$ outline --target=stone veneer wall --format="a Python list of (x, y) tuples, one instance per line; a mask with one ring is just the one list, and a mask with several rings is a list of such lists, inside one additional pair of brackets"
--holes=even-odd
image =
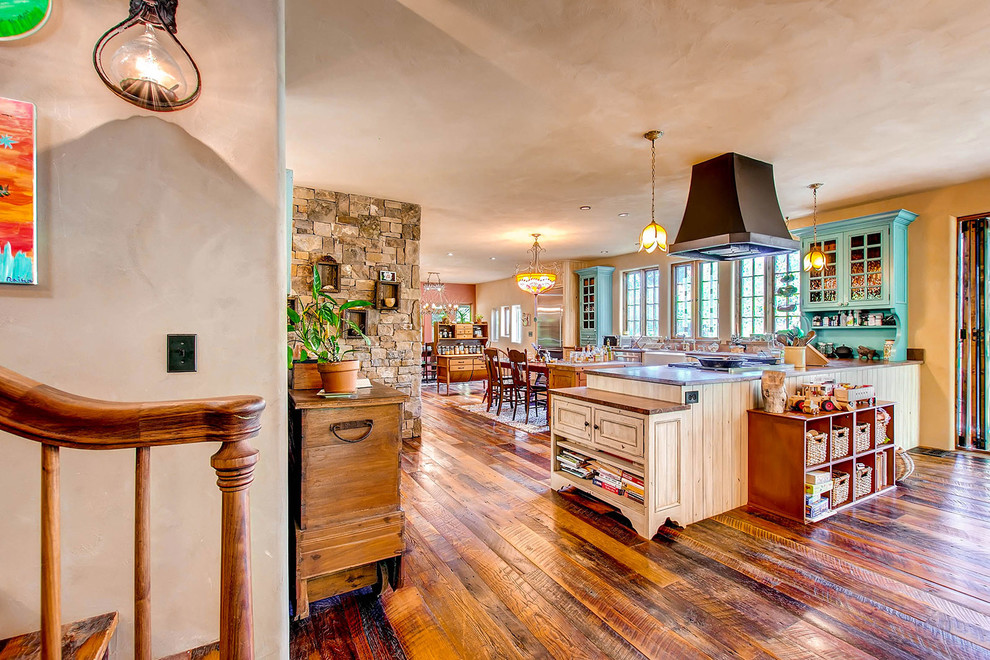
[(421, 364), (422, 342), (420, 303), (420, 235), (421, 207), (416, 204), (296, 186), (293, 191), (292, 292), (309, 302), (305, 294), (311, 287), (313, 263), (329, 256), (340, 265), (340, 299), (374, 300), (375, 284), (381, 270), (395, 271), (401, 284), (400, 301), (397, 311), (368, 309), (366, 334), (371, 340), (370, 348), (360, 340), (348, 340), (357, 350), (354, 355), (362, 360), (361, 371), (367, 377), (396, 388), (411, 396), (404, 408), (403, 437), (419, 436), (421, 431)]

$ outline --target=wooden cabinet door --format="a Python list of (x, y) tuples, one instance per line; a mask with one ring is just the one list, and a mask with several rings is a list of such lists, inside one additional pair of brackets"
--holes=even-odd
[(645, 419), (641, 416), (600, 408), (594, 408), (593, 446), (607, 452), (620, 452), (628, 456), (642, 459), (644, 454), (645, 432)]
[(554, 432), (569, 438), (580, 441), (591, 442), (591, 429), (593, 417), (593, 409), (591, 405), (580, 403), (570, 399), (553, 397), (553, 424)]

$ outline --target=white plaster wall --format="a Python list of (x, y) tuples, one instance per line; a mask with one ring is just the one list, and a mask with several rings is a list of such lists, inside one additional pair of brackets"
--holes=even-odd
[[(194, 106), (179, 113), (156, 115), (122, 102), (103, 87), (91, 65), (91, 50), (102, 32), (127, 14), (124, 0), (60, 1), (48, 26), (26, 41), (0, 44), (0, 94), (38, 104), (40, 283), (37, 287), (0, 287), (0, 364), (38, 380), (86, 396), (116, 400), (155, 400), (245, 393), (262, 395), (268, 402), (261, 435), (254, 442), (262, 453), (252, 494), (256, 650), (259, 658), (288, 656), (284, 350), (285, 230), (281, 176), (284, 166), (282, 127), (281, 0), (221, 0), (179, 3), (179, 36), (201, 66), (204, 94)], [(153, 652), (157, 658), (219, 638), (220, 497), (208, 459), (215, 446), (159, 448), (152, 452)], [(63, 450), (63, 621), (115, 610), (122, 613), (115, 653), (128, 657), (132, 648), (133, 451), (93, 452)], [(38, 444), (0, 433), (0, 638), (39, 628), (40, 454)], [(166, 375), (164, 335), (177, 332), (198, 334), (199, 373)]]

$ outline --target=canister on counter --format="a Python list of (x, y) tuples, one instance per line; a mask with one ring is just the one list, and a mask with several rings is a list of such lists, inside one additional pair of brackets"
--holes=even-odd
[(886, 339), (884, 343), (883, 356), (883, 361), (889, 361), (892, 357), (894, 346), (894, 339)]

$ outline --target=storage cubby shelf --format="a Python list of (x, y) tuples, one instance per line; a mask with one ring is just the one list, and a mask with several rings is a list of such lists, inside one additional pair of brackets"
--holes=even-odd
[[(895, 403), (878, 401), (876, 405), (849, 411), (838, 411), (814, 415), (792, 412), (777, 414), (759, 410), (749, 410), (749, 504), (800, 522), (817, 522), (868, 499), (892, 490), (895, 486), (894, 479), (895, 433), (893, 417)], [(835, 472), (849, 473), (849, 494), (843, 502), (813, 517), (806, 516), (805, 501), (805, 476), (811, 472), (831, 472), (834, 489)], [(809, 443), (807, 435), (811, 431), (826, 434), (825, 454), (828, 460), (808, 465)], [(849, 454), (832, 459), (833, 429), (849, 428)], [(869, 492), (856, 496), (856, 464), (862, 464), (870, 469), (870, 487)], [(869, 445), (856, 451), (856, 427), (865, 424), (869, 426)], [(877, 411), (883, 409), (889, 416), (883, 437), (878, 439)], [(891, 441), (877, 442), (888, 437)], [(817, 454), (822, 446), (817, 444)]]

